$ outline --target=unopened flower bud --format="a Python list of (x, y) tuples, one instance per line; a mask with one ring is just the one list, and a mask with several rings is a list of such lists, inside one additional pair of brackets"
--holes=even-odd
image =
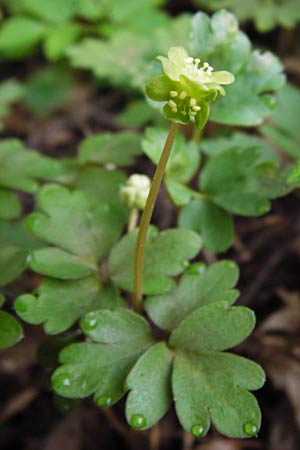
[(120, 189), (120, 197), (122, 202), (130, 208), (137, 208), (143, 210), (145, 206), (147, 198), (149, 193), (151, 182), (150, 178), (144, 175), (134, 174), (128, 178), (125, 186)]

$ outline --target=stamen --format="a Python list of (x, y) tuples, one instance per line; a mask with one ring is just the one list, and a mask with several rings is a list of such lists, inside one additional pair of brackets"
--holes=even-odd
[(195, 65), (198, 66), (200, 64), (201, 60), (198, 58), (197, 58), (193, 61), (195, 61)]
[(186, 91), (182, 91), (179, 95), (179, 98), (180, 100), (184, 100), (187, 96), (187, 95)]
[(192, 57), (186, 57), (185, 60), (185, 62), (189, 63), (193, 63), (194, 62), (194, 58)]
[(170, 97), (174, 97), (173, 98), (178, 96), (178, 92), (173, 90), (171, 91), (170, 92)]
[(196, 116), (197, 114), (197, 112), (193, 111), (189, 111), (189, 116)]
[(188, 115), (186, 114), (188, 113), (184, 110), (181, 110), (180, 113), (184, 116)]
[(197, 105), (195, 105), (194, 107), (193, 105), (193, 109), (192, 107), (193, 111), (195, 111), (197, 112), (201, 110), (201, 107)]
[(196, 104), (197, 103), (195, 98), (191, 98), (190, 101), (190, 106), (193, 108)]
[(177, 105), (173, 100), (169, 100), (168, 103), (169, 105), (172, 109), (175, 108), (177, 109)]

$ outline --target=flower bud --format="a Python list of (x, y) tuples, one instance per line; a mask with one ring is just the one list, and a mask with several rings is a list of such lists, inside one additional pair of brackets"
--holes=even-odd
[(125, 186), (120, 189), (120, 197), (122, 202), (130, 208), (137, 208), (143, 210), (145, 206), (147, 198), (149, 193), (151, 182), (150, 178), (144, 175), (134, 174), (128, 178)]

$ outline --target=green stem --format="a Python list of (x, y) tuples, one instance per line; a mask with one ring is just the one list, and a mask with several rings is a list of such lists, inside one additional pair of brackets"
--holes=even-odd
[(154, 175), (150, 190), (142, 216), (139, 229), (136, 246), (134, 270), (134, 288), (133, 307), (136, 312), (141, 312), (142, 308), (142, 295), (143, 273), (144, 255), (146, 238), (148, 229), (152, 216), (153, 211), (160, 187), (172, 147), (176, 134), (179, 128), (179, 124), (172, 122), (161, 156)]

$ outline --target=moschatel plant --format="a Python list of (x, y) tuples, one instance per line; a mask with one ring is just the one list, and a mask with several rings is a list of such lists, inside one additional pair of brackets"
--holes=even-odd
[[(43, 344), (39, 352), (41, 363), (54, 370), (51, 379), (55, 393), (67, 399), (82, 399), (91, 396), (98, 407), (110, 407), (126, 394), (126, 419), (133, 428), (141, 430), (150, 428), (164, 416), (174, 402), (177, 415), (184, 430), (199, 438), (205, 436), (212, 424), (226, 436), (244, 438), (256, 436), (261, 426), (261, 412), (252, 392), (264, 384), (264, 372), (256, 363), (227, 351), (244, 340), (253, 330), (255, 319), (253, 312), (247, 308), (233, 305), (239, 294), (235, 287), (240, 273), (234, 261), (220, 260), (208, 266), (199, 260), (198, 255), (202, 247), (219, 254), (231, 246), (234, 232), (233, 215), (260, 216), (270, 209), (270, 200), (287, 194), (299, 184), (299, 168), (280, 167), (274, 149), (256, 136), (238, 133), (215, 139), (206, 138), (199, 143), (201, 133), (210, 118), (221, 124), (251, 126), (259, 125), (273, 111), (277, 90), (285, 83), (281, 65), (275, 56), (254, 51), (232, 14), (222, 11), (210, 17), (200, 12), (192, 18), (189, 51), (180, 46), (170, 48), (167, 56), (158, 56), (158, 66), (151, 69), (145, 89), (149, 104), (162, 110), (162, 114), (170, 123), (169, 131), (153, 126), (147, 129), (142, 137), (132, 131), (95, 134), (84, 139), (79, 146), (78, 157), (55, 161), (24, 148), (19, 141), (7, 139), (0, 144), (0, 194), (3, 206), (0, 210), (0, 285), (11, 283), (27, 268), (44, 277), (33, 292), (18, 295), (13, 305), (19, 317), (29, 324), (43, 324), (45, 332), (50, 335), (64, 334)], [(150, 224), (153, 211), (163, 178), (170, 200), (178, 210), (178, 227), (162, 231)], [(22, 327), (8, 312), (0, 311), (0, 348), (16, 343), (22, 336)], [(157, 166), (152, 182), (144, 174), (133, 174), (127, 178), (120, 169), (132, 165), (135, 158), (144, 152)], [(22, 206), (15, 194), (15, 190), (36, 195), (35, 211), (20, 220)], [(181, 132), (194, 127), (192, 140), (186, 140)], [(198, 188), (193, 181), (199, 175)]]

